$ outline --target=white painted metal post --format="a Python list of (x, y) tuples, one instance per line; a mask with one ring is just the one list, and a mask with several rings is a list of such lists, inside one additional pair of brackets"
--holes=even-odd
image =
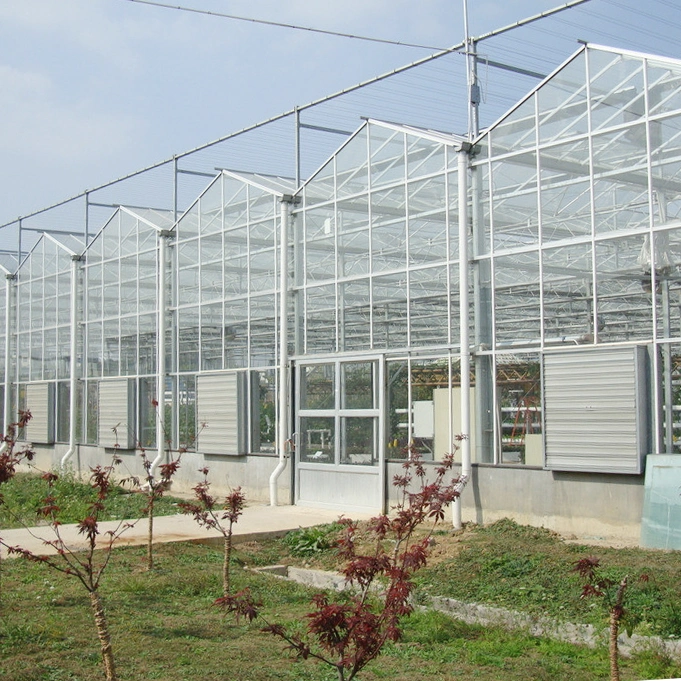
[(167, 241), (169, 233), (163, 231), (158, 234), (158, 243), (157, 302), (158, 306), (157, 327), (157, 345), (156, 428), (157, 453), (149, 468), (149, 475), (153, 478), (158, 467), (163, 460), (165, 452), (166, 426), (164, 417), (165, 409), (165, 380), (166, 372), (165, 367), (166, 345), (165, 340), (166, 334), (167, 308), (166, 281), (167, 257)]
[[(460, 371), (461, 411), (460, 415), (462, 439), (460, 443), (461, 459), (461, 474), (464, 485), (459, 486), (462, 492), (465, 484), (470, 478), (471, 472), (470, 433), (470, 392), (469, 307), (468, 244), (467, 176), (468, 166), (468, 153), (470, 149), (470, 144), (463, 144), (458, 153), (458, 207), (459, 247), (459, 288), (460, 310), (459, 314), (460, 332)], [(452, 508), (454, 529), (462, 528), (461, 509), (462, 503), (460, 498), (454, 502)]]
[[(11, 387), (12, 389), (10, 364), (11, 358), (11, 345), (12, 339), (16, 330), (16, 326), (12, 324), (12, 293), (15, 289), (13, 282), (16, 276), (9, 273), (6, 277), (5, 300), (5, 325), (4, 374), (4, 409), (3, 413), (4, 417), (4, 433), (7, 434), (7, 430), (10, 423), (14, 420), (12, 416), (12, 410)], [(0, 451), (4, 451), (7, 443), (3, 442)]]
[(269, 480), (270, 492), (270, 506), (278, 506), (278, 495), (277, 480), (286, 467), (287, 446), (289, 437), (288, 432), (289, 395), (288, 388), (288, 282), (288, 237), (290, 197), (284, 196), (281, 201), (280, 210), (279, 269), (280, 286), (279, 303), (279, 356), (277, 446), (279, 461)]
[(70, 341), (69, 412), (69, 448), (61, 460), (61, 466), (64, 467), (76, 451), (76, 431), (78, 402), (77, 395), (78, 378), (77, 374), (78, 332), (78, 319), (77, 315), (78, 309), (77, 299), (78, 293), (78, 270), (81, 259), (80, 255), (73, 255), (71, 260), (70, 303)]

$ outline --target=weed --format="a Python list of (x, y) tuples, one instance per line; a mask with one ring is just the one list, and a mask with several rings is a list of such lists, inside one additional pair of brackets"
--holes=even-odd
[(292, 555), (298, 557), (310, 557), (336, 547), (338, 535), (343, 526), (338, 521), (334, 523), (295, 530), (288, 533), (283, 540)]

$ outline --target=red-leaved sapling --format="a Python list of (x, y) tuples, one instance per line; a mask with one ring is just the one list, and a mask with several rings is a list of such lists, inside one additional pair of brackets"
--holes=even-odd
[[(629, 585), (629, 579), (627, 575), (619, 579), (608, 577), (605, 573), (597, 557), (590, 556), (581, 559), (575, 563), (574, 569), (585, 581), (582, 592), (581, 598), (597, 597), (601, 598), (608, 611), (609, 619), (609, 645), (610, 681), (620, 681), (619, 662), (619, 632), (623, 619), (627, 613), (624, 607), (625, 596)], [(646, 583), (649, 578), (644, 574), (639, 576), (638, 581)]]
[(17, 421), (8, 425), (5, 435), (0, 439), (1, 443), (0, 456), (0, 505), (4, 504), (4, 499), (2, 493), (2, 485), (8, 482), (16, 475), (17, 469), (22, 463), (29, 462), (33, 460), (35, 453), (28, 445), (17, 451), (17, 437), (20, 429), (24, 428), (31, 418), (31, 414), (28, 410), (19, 412), (19, 417)]
[(232, 607), (234, 597), (231, 593), (230, 572), (231, 559), (233, 548), (233, 528), (242, 514), (245, 502), (245, 496), (240, 487), (232, 490), (225, 496), (222, 502), (210, 494), (210, 483), (208, 479), (209, 468), (202, 468), (203, 480), (194, 487), (195, 501), (191, 502), (183, 502), (179, 504), (184, 513), (191, 514), (199, 525), (206, 528), (216, 530), (222, 534), (224, 551), (223, 564), (223, 594), (221, 598), (217, 599), (216, 604), (223, 606), (240, 614), (245, 614), (237, 608)]
[(110, 465), (92, 468), (89, 483), (94, 492), (95, 498), (90, 504), (83, 518), (77, 523), (78, 533), (86, 538), (85, 547), (81, 550), (68, 544), (60, 529), (58, 500), (55, 494), (55, 483), (59, 476), (52, 472), (42, 475), (48, 486), (48, 492), (39, 513), (47, 520), (55, 539), (42, 540), (47, 550), (45, 554), (38, 554), (19, 546), (11, 546), (0, 540), (10, 554), (22, 556), (28, 560), (45, 565), (65, 575), (76, 578), (88, 592), (96, 631), (100, 642), (102, 660), (107, 681), (117, 681), (115, 662), (107, 618), (99, 592), (100, 584), (111, 557), (114, 543), (129, 526), (123, 520), (113, 529), (104, 533), (102, 542), (98, 542), (99, 528), (99, 519), (111, 490), (115, 484), (113, 478), (115, 468), (121, 461), (115, 457)]
[[(390, 514), (384, 514), (370, 520), (363, 531), (357, 522), (340, 519), (345, 526), (338, 544), (339, 554), (345, 562), (342, 572), (351, 587), (349, 592), (332, 597), (324, 592), (313, 597), (314, 608), (307, 616), (307, 632), (303, 635), (294, 634), (281, 624), (268, 624), (265, 630), (285, 640), (297, 657), (304, 659), (315, 659), (335, 669), (339, 681), (351, 681), (365, 666), (379, 655), (387, 641), (397, 642), (402, 636), (401, 620), (413, 611), (411, 596), (414, 588), (413, 575), (427, 563), (434, 528), (444, 519), (446, 508), (459, 496), (464, 480), (453, 475), (454, 455), (447, 455), (439, 465), (427, 469), (416, 452), (410, 452), (409, 459), (403, 464), (404, 474), (395, 476), (393, 483), (399, 498)], [(364, 553), (359, 547), (368, 545), (370, 549)]]

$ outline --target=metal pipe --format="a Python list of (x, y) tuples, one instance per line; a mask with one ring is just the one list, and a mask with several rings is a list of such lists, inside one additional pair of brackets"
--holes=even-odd
[[(12, 329), (17, 327), (12, 322), (11, 318), (12, 314), (12, 299), (13, 281), (16, 275), (10, 274), (6, 274), (5, 302), (5, 330), (4, 367), (4, 394), (3, 417), (3, 431), (6, 436), (8, 433), (8, 426), (12, 422), (11, 397), (11, 373), (10, 369)], [(4, 452), (8, 445), (7, 441), (3, 441), (0, 445), (0, 452)]]
[(279, 335), (279, 373), (278, 396), (277, 446), (279, 457), (279, 462), (269, 478), (270, 494), (270, 506), (278, 506), (278, 493), (277, 480), (286, 468), (286, 460), (288, 437), (288, 403), (289, 399), (288, 388), (288, 324), (287, 315), (288, 263), (288, 242), (289, 208), (292, 197), (284, 196), (281, 201), (280, 208), (280, 264)]
[[(468, 156), (470, 145), (465, 143), (458, 153), (458, 200), (459, 254), (459, 292), (460, 308), (459, 312), (460, 334), (460, 375), (461, 405), (460, 418), (462, 438), (460, 442), (461, 460), (461, 493), (471, 474), (470, 429), (470, 364), (469, 315), (468, 237), (467, 184)], [(460, 497), (452, 504), (453, 526), (457, 529), (462, 528), (461, 510), (462, 502)]]
[(69, 448), (61, 460), (60, 464), (63, 469), (76, 451), (76, 431), (78, 402), (77, 401), (77, 390), (78, 382), (77, 378), (78, 328), (78, 320), (77, 316), (78, 308), (78, 270), (81, 256), (73, 255), (71, 259), (70, 304), (70, 342), (69, 413)]
[(158, 467), (162, 462), (165, 452), (165, 429), (164, 416), (165, 394), (165, 363), (166, 347), (165, 340), (167, 299), (166, 292), (167, 245), (168, 232), (160, 232), (157, 237), (159, 247), (157, 284), (158, 302), (157, 331), (157, 357), (156, 428), (157, 453), (149, 469), (149, 476), (153, 478)]

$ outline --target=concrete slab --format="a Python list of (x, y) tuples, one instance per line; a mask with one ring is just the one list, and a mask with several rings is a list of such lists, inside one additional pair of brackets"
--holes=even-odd
[[(282, 506), (252, 505), (245, 508), (243, 514), (234, 528), (234, 541), (239, 542), (281, 535), (295, 529), (333, 522), (341, 515), (338, 511), (295, 506)], [(209, 542), (222, 541), (221, 533), (200, 527), (190, 515), (161, 516), (154, 519), (154, 543), (190, 541), (195, 542)], [(0, 537), (5, 544), (24, 548), (38, 555), (54, 555), (56, 550), (44, 542), (54, 540), (54, 532), (48, 527), (0, 530)], [(146, 519), (122, 521), (130, 525), (116, 542), (116, 546), (146, 545), (148, 529)], [(69, 549), (78, 550), (85, 548), (87, 544), (83, 537), (79, 535), (77, 525), (63, 525), (58, 529)], [(105, 545), (107, 538), (106, 533), (119, 527), (121, 521), (106, 521), (99, 524), (99, 543)], [(354, 519), (366, 519), (368, 514), (347, 514)], [(0, 555), (3, 559), (9, 554), (4, 546), (0, 550)]]

